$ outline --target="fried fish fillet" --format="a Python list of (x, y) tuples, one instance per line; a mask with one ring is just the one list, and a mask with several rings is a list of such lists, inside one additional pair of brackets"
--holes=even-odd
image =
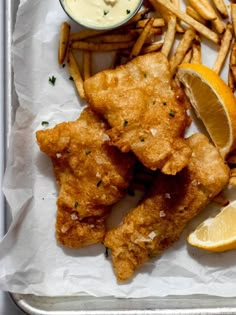
[(91, 244), (101, 242), (105, 234), (105, 220), (112, 205), (120, 199), (123, 195), (124, 191), (128, 186), (132, 176), (132, 168), (134, 161), (133, 156), (121, 153), (117, 148), (107, 145), (107, 125), (95, 114), (89, 109), (85, 109), (77, 121), (58, 124), (55, 128), (38, 131), (36, 135), (40, 149), (50, 157), (53, 163), (54, 171), (59, 187), (59, 194), (57, 202), (56, 236), (58, 241), (65, 246), (79, 248)]
[(139, 56), (126, 64), (113, 69), (100, 72), (85, 81), (85, 91), (89, 106), (94, 110), (105, 117), (111, 127), (109, 134), (111, 140), (110, 144), (117, 146), (123, 152), (133, 151), (142, 164), (151, 170), (161, 169), (163, 173), (170, 174), (175, 174), (183, 168), (187, 164), (191, 154), (191, 150), (182, 137), (186, 128), (189, 124), (190, 120), (186, 112), (186, 103), (183, 98), (179, 98), (175, 90), (171, 85), (172, 82), (167, 58), (162, 53), (153, 53), (142, 56)]
[(195, 134), (186, 140), (193, 152), (187, 167), (185, 168), (175, 176), (166, 175), (159, 173), (155, 179), (151, 191), (142, 202), (125, 217), (122, 225), (115, 229), (108, 232), (105, 238), (105, 245), (112, 250), (112, 259), (115, 272), (118, 280), (123, 281), (128, 279), (132, 276), (136, 269), (151, 257), (161, 253), (179, 239), (180, 235), (187, 223), (217, 195), (227, 183), (229, 178), (229, 170), (217, 150), (203, 134)]

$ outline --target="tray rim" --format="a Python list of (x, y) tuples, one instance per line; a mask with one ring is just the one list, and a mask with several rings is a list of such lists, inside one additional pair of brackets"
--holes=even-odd
[[(208, 295), (190, 296), (180, 296), (160, 298), (155, 297), (139, 299), (123, 299), (112, 297), (105, 297), (98, 298), (86, 295), (74, 297), (46, 297), (12, 293), (8, 292), (18, 308), (30, 315), (122, 315), (167, 315), (171, 314), (176, 315), (188, 314), (199, 315), (207, 315), (214, 314), (225, 315), (236, 314), (236, 298), (221, 298)], [(16, 16), (16, 6), (17, 8), (21, 0), (4, 0), (3, 5), (5, 14), (4, 23), (4, 41), (5, 45), (3, 59), (5, 60), (4, 67), (4, 74), (5, 78), (4, 87), (4, 100), (5, 104), (3, 116), (4, 120), (4, 132), (5, 136), (4, 141), (4, 170), (6, 164), (8, 143), (13, 119), (11, 109), (14, 104), (17, 100), (13, 80), (13, 74), (11, 50), (12, 46), (12, 34)], [(99, 305), (107, 302), (113, 304), (117, 304), (114, 310), (109, 307), (103, 308)], [(5, 231), (7, 231), (7, 205), (4, 201), (4, 207)], [(71, 309), (57, 309), (56, 305), (63, 305), (63, 303), (72, 305)], [(147, 306), (137, 308), (144, 303)], [(207, 306), (208, 301), (212, 302)], [(76, 306), (81, 307), (76, 310)], [(148, 305), (145, 303), (151, 303)]]

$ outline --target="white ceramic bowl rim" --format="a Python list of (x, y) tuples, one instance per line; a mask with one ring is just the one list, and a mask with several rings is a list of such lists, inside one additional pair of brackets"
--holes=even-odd
[(60, 3), (62, 7), (65, 12), (69, 17), (71, 19), (75, 22), (87, 28), (98, 30), (109, 30), (117, 28), (128, 22), (139, 10), (141, 8), (143, 1), (144, 0), (139, 0), (136, 8), (127, 18), (116, 24), (107, 26), (103, 26), (99, 27), (99, 26), (88, 25), (84, 23), (77, 20), (71, 16), (65, 8), (64, 4), (64, 0), (59, 0)]

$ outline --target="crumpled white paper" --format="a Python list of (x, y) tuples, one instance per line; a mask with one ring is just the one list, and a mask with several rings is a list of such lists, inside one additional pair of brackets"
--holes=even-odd
[[(188, 225), (180, 241), (160, 256), (145, 264), (130, 282), (123, 284), (117, 284), (110, 260), (105, 258), (103, 245), (96, 245), (78, 250), (63, 248), (56, 243), (54, 226), (55, 222), (57, 189), (50, 160), (40, 152), (35, 140), (35, 131), (42, 128), (41, 121), (49, 121), (49, 128), (62, 121), (69, 121), (77, 118), (82, 108), (66, 68), (59, 67), (57, 63), (57, 47), (60, 22), (68, 19), (57, 0), (22, 0), (19, 8), (14, 35), (13, 56), (14, 62), (15, 84), (20, 103), (12, 130), (7, 167), (4, 182), (4, 192), (12, 213), (12, 223), (7, 233), (0, 243), (0, 289), (18, 293), (28, 293), (51, 296), (62, 296), (78, 294), (82, 292), (97, 296), (136, 297), (201, 294), (224, 296), (236, 296), (236, 251), (218, 254), (205, 252), (188, 246), (186, 242), (186, 234), (205, 218), (219, 211), (219, 206), (212, 205)], [(118, 216), (130, 207), (134, 206), (137, 201), (133, 196), (115, 206), (113, 215)], [(212, 51), (208, 42), (204, 49), (204, 63), (209, 65), (213, 64)], [(55, 86), (49, 85), (48, 78), (53, 75), (57, 78)], [(227, 190), (228, 197), (232, 200), (235, 190)], [(194, 124), (188, 133), (192, 133), (196, 129)]]

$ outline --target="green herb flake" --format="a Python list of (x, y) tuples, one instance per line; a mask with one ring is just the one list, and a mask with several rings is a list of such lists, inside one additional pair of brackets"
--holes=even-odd
[(52, 77), (49, 77), (49, 82), (53, 85), (55, 85), (56, 79), (57, 78), (53, 75)]
[(126, 120), (125, 119), (123, 126), (126, 127), (128, 125), (128, 121)]
[(50, 123), (46, 121), (42, 121), (41, 124), (43, 126), (48, 126), (49, 124)]
[(71, 76), (70, 75), (69, 80), (74, 81), (73, 77)]
[(161, 103), (165, 106), (168, 104), (165, 102)]
[(78, 201), (77, 200), (74, 204), (74, 208), (76, 209), (77, 208), (79, 204), (78, 205)]
[(172, 109), (171, 111), (170, 109), (169, 116), (174, 117), (175, 117), (175, 113)]
[(102, 184), (102, 180), (99, 180), (96, 185), (98, 187)]
[(152, 104), (155, 105), (156, 104), (156, 100), (154, 100)]
[(68, 150), (66, 150), (66, 154), (70, 154), (71, 152)]
[(143, 74), (144, 78), (147, 78), (147, 74), (145, 73)]
[(91, 150), (86, 150), (85, 153), (85, 155), (89, 155), (91, 152)]
[(139, 141), (144, 142), (146, 140), (143, 138)]
[(127, 9), (126, 12), (128, 14), (130, 14), (131, 11)]
[(108, 10), (104, 10), (103, 14), (104, 14), (105, 17), (109, 12)]

